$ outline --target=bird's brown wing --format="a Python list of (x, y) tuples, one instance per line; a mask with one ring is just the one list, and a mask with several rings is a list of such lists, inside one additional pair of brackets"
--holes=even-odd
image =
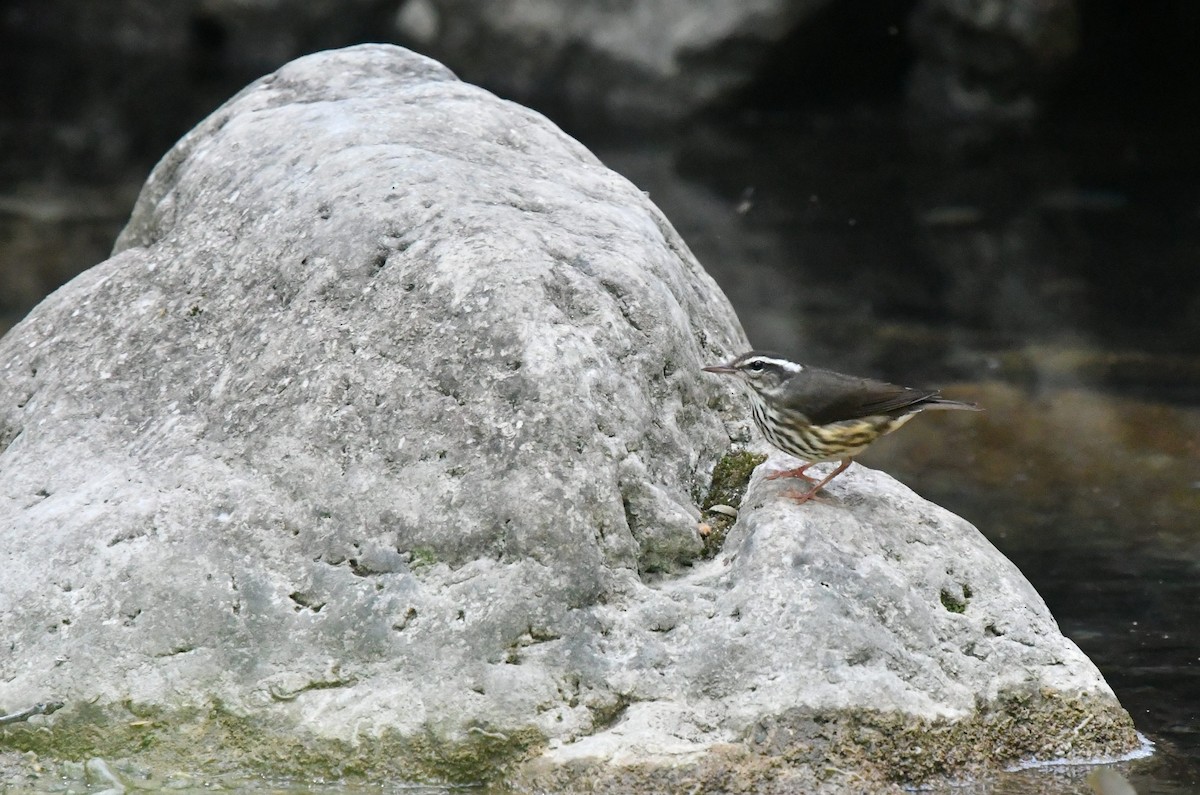
[(816, 368), (808, 368), (807, 377), (790, 389), (787, 398), (789, 406), (802, 411), (815, 424), (819, 425), (877, 415), (898, 415), (906, 413), (922, 403), (938, 396), (938, 392), (909, 388), (871, 379), (856, 377)]

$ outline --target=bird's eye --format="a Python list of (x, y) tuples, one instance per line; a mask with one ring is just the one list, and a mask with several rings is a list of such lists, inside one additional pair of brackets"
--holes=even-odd
[(749, 369), (754, 372), (758, 373), (764, 371), (764, 365), (762, 361), (755, 360), (749, 364)]

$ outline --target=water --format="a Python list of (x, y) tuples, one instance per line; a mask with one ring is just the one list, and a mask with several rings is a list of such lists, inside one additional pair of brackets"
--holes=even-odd
[[(1158, 747), (1155, 756), (1119, 766), (1140, 793), (1200, 792), (1200, 399), (1200, 215), (1200, 157), (1187, 134), (1108, 123), (1060, 121), (1005, 135), (913, 129), (894, 109), (870, 108), (807, 116), (761, 116), (695, 127), (677, 141), (590, 143), (604, 160), (649, 192), (731, 298), (754, 344), (790, 353), (811, 363), (916, 385), (949, 385), (947, 393), (983, 403), (986, 415), (922, 417), (862, 457), (977, 525), (1033, 581), (1067, 634), (1095, 661), (1137, 724)], [(0, 218), (9, 230), (4, 257), (52, 257), (62, 278), (105, 257), (144, 173), (135, 169), (108, 185), (91, 183), (82, 205), (68, 180), (41, 186), (29, 179), (0, 198)], [(1086, 769), (1018, 772), (958, 790), (996, 793), (1087, 792)]]

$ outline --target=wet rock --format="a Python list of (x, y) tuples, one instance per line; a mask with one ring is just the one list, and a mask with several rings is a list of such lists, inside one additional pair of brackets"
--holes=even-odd
[(71, 744), (73, 757), (158, 754), (174, 768), (202, 764), (195, 748), (230, 748), (230, 763), (321, 778), (366, 773), (466, 783), (506, 775), (517, 781), (647, 789), (739, 777), (766, 790), (845, 775), (873, 781), (926, 780), (1042, 753), (1082, 755), (1123, 750), (1135, 742), (1129, 721), (1092, 665), (1060, 634), (1035, 592), (970, 526), (881, 475), (857, 467), (834, 484), (836, 504), (795, 507), (757, 473), (722, 551), (705, 563), (698, 508), (718, 459), (749, 434), (744, 398), (697, 369), (747, 345), (727, 301), (647, 197), (538, 115), (459, 81), (437, 63), (392, 46), (366, 46), (305, 57), (249, 86), (177, 144), (150, 176), (113, 256), (58, 291), (0, 342), (0, 630), (10, 646), (0, 661), (0, 704), (63, 700), (65, 708), (14, 743), (50, 756)]
[(911, 18), (911, 36), (920, 57), (909, 79), (909, 95), (915, 106), (934, 116), (986, 121), (1030, 120), (1040, 109), (1040, 100), (1061, 76), (1080, 46), (1080, 13), (1076, 0), (920, 0)]
[(410, 0), (397, 17), (400, 34), (451, 65), (465, 78), (534, 104), (561, 107), (582, 120), (618, 122), (623, 129), (658, 125), (676, 120), (725, 98), (747, 86), (769, 57), (770, 49), (826, 4), (826, 0), (759, 0), (731, 3), (722, 0), (614, 3), (591, 0), (502, 0), (486, 3), (457, 0)]

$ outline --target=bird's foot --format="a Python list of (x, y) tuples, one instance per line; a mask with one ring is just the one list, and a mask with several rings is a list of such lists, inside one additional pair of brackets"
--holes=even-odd
[[(853, 458), (847, 458), (842, 460), (839, 466), (819, 482), (814, 483), (808, 491), (800, 492), (793, 490), (785, 492), (786, 496), (801, 505), (811, 501), (828, 502), (816, 496), (828, 483), (840, 474), (851, 464)], [(802, 476), (811, 483), (814, 479)]]
[(831, 500), (827, 498), (816, 496), (821, 487), (816, 487), (806, 491), (794, 490), (790, 490), (783, 493), (783, 496), (789, 498), (798, 505), (802, 505), (809, 502), (815, 502), (825, 504), (831, 504)]
[(806, 470), (813, 464), (806, 464), (792, 469), (776, 471), (765, 476), (764, 480), (774, 480), (784, 478), (798, 478), (810, 483), (815, 483), (816, 479), (806, 474)]

